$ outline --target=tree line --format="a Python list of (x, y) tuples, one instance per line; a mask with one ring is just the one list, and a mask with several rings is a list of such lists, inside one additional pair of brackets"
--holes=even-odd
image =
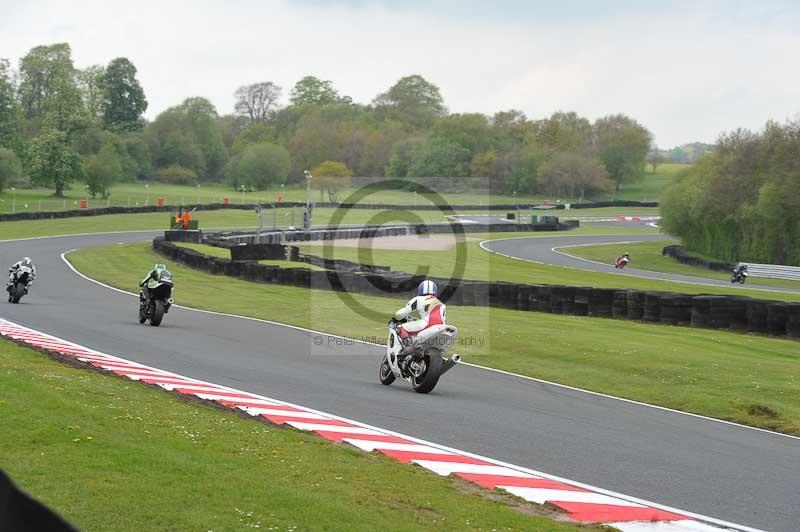
[(730, 261), (800, 265), (800, 140), (800, 121), (794, 120), (782, 124), (770, 121), (759, 133), (741, 129), (721, 135), (713, 152), (699, 159), (686, 174), (673, 182), (662, 194), (661, 202), (662, 224), (666, 231), (681, 238), (688, 248)]
[(92, 194), (107, 195), (115, 181), (140, 179), (182, 184), (225, 181), (236, 187), (261, 190), (285, 183), (302, 181), (305, 169), (320, 177), (313, 182), (335, 200), (339, 189), (348, 185), (351, 175), (398, 178), (412, 188), (421, 184), (451, 191), (480, 189), (498, 193), (539, 193), (574, 199), (598, 194), (642, 179), (651, 143), (651, 133), (634, 119), (619, 113), (591, 121), (572, 112), (558, 112), (544, 119), (530, 119), (518, 110), (501, 111), (489, 116), (477, 113), (449, 113), (438, 86), (418, 75), (405, 76), (365, 105), (339, 92), (330, 81), (306, 75), (288, 91), (288, 105), (281, 105), (284, 89), (269, 80), (236, 88), (234, 113), (221, 115), (206, 97), (190, 97), (148, 122), (142, 118), (148, 104), (133, 63), (125, 57), (82, 69), (74, 67), (68, 43), (34, 47), (13, 70), (8, 60), (0, 60), (0, 188), (4, 182), (25, 182), (53, 188), (58, 197), (72, 181), (84, 181)]

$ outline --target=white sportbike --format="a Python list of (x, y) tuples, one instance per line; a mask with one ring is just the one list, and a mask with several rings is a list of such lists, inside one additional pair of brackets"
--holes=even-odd
[(449, 358), (444, 357), (444, 353), (447, 348), (451, 347), (457, 335), (457, 328), (451, 325), (442, 324), (432, 326), (418, 333), (409, 346), (404, 346), (401, 340), (398, 326), (405, 322), (392, 319), (388, 324), (387, 351), (380, 365), (379, 379), (382, 384), (390, 386), (398, 377), (409, 382), (414, 390), (419, 393), (428, 393), (432, 391), (438, 382), (439, 378), (457, 364), (460, 360), (460, 356), (456, 354)]

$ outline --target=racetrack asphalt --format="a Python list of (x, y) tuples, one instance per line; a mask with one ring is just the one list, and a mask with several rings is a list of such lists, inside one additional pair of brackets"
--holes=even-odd
[[(431, 395), (418, 395), (401, 382), (385, 388), (376, 381), (381, 348), (258, 321), (174, 308), (159, 328), (137, 324), (137, 299), (80, 278), (60, 258), (69, 249), (150, 239), (156, 232), (74, 236), (0, 243), (0, 264), (10, 264), (25, 254), (32, 257), (40, 273), (34, 287), (18, 306), (1, 302), (0, 317), (111, 354), (181, 374), (285, 400), (460, 449), (685, 510), (767, 530), (792, 532), (800, 521), (800, 439), (635, 404), (471, 366), (457, 367), (446, 375)], [(176, 299), (180, 303), (180, 278), (176, 280)], [(383, 323), (376, 324), (376, 335), (383, 336)], [(269, 301), (253, 301), (253, 305), (270, 305)], [(546, 238), (551, 248), (557, 241)]]

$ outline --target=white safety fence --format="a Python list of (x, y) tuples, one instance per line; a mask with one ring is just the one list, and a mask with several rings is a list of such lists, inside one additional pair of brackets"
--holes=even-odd
[(747, 273), (753, 277), (761, 277), (794, 280), (800, 281), (800, 267), (766, 264), (740, 263), (747, 265)]

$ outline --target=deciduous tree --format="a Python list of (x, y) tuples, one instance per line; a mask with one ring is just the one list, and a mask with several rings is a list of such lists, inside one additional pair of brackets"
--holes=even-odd
[(31, 142), (29, 153), (28, 167), (34, 182), (42, 185), (55, 187), (55, 197), (63, 197), (63, 191), (66, 184), (83, 177), (84, 170), (80, 156), (73, 148), (68, 136), (64, 131), (46, 126), (40, 135)]
[(148, 107), (148, 103), (143, 90), (136, 76), (138, 69), (124, 56), (111, 61), (101, 77), (103, 94), (102, 101), (102, 111), (104, 124), (109, 129), (119, 131), (127, 131), (142, 129), (141, 117)]
[(439, 88), (419, 75), (410, 75), (402, 78), (386, 92), (378, 95), (372, 102), (378, 109), (388, 113), (394, 117), (420, 129), (430, 127), (436, 118), (443, 116), (447, 113)]
[(101, 65), (93, 65), (84, 69), (76, 70), (76, 80), (82, 96), (87, 113), (92, 121), (102, 122), (103, 116), (103, 101), (105, 96), (104, 77), (106, 69)]
[(47, 102), (59, 91), (75, 85), (75, 72), (71, 56), (71, 49), (68, 43), (60, 43), (47, 46), (37, 46), (30, 50), (20, 61), (19, 74), (20, 78), (19, 89), (19, 99), (24, 113), (27, 118), (42, 118), (47, 111)]
[(236, 101), (234, 108), (239, 115), (247, 116), (251, 122), (265, 122), (277, 107), (282, 91), (281, 87), (269, 81), (242, 86), (237, 89), (235, 93)]
[(604, 165), (615, 185), (617, 190), (621, 189), (624, 184), (636, 182), (643, 179), (647, 154), (650, 150), (651, 138), (650, 132), (634, 120), (624, 115), (612, 115), (597, 120), (594, 125), (595, 152)]
[(249, 189), (260, 190), (267, 189), (286, 182), (291, 163), (288, 151), (282, 147), (268, 143), (260, 143), (249, 146), (240, 154), (230, 160), (226, 168), (226, 173), (231, 183), (236, 189), (243, 185)]
[(658, 166), (665, 162), (665, 158), (657, 147), (658, 146), (654, 146), (647, 156), (647, 162), (651, 167), (653, 173), (655, 173)]
[(122, 168), (117, 150), (114, 144), (109, 139), (104, 145), (98, 154), (89, 158), (85, 166), (85, 176), (87, 188), (93, 199), (99, 194), (103, 198), (107, 198), (110, 193), (113, 181), (120, 178), (122, 173)]
[(0, 147), (0, 193), (7, 183), (13, 182), (22, 176), (22, 166), (21, 162), (13, 150), (6, 148)]
[(349, 187), (351, 182), (351, 172), (345, 164), (337, 161), (326, 161), (314, 167), (311, 171), (312, 177), (312, 186), (327, 193), (330, 202), (334, 203), (338, 202), (338, 196), (340, 191)]
[(427, 139), (415, 149), (406, 174), (410, 177), (422, 178), (427, 177), (464, 177), (469, 176), (470, 151), (460, 145), (442, 138), (432, 137)]
[(0, 147), (13, 148), (19, 148), (21, 143), (21, 114), (17, 99), (15, 79), (8, 60), (0, 58)]
[(608, 177), (608, 173), (599, 161), (574, 153), (558, 153), (549, 160), (541, 165), (538, 176), (539, 185), (542, 192), (556, 196), (583, 200), (584, 195), (610, 190), (612, 184)]
[(332, 80), (322, 80), (313, 76), (305, 76), (295, 84), (290, 93), (290, 101), (294, 106), (313, 105), (322, 106), (342, 103), (347, 104), (352, 103), (352, 98), (345, 96), (341, 96), (333, 86)]
[(145, 128), (145, 135), (154, 165), (158, 168), (176, 165), (191, 169), (200, 177), (206, 180), (212, 180), (221, 177), (227, 157), (227, 151), (223, 142), (217, 114), (213, 105), (206, 98), (194, 97), (186, 99), (181, 105), (166, 110)]

